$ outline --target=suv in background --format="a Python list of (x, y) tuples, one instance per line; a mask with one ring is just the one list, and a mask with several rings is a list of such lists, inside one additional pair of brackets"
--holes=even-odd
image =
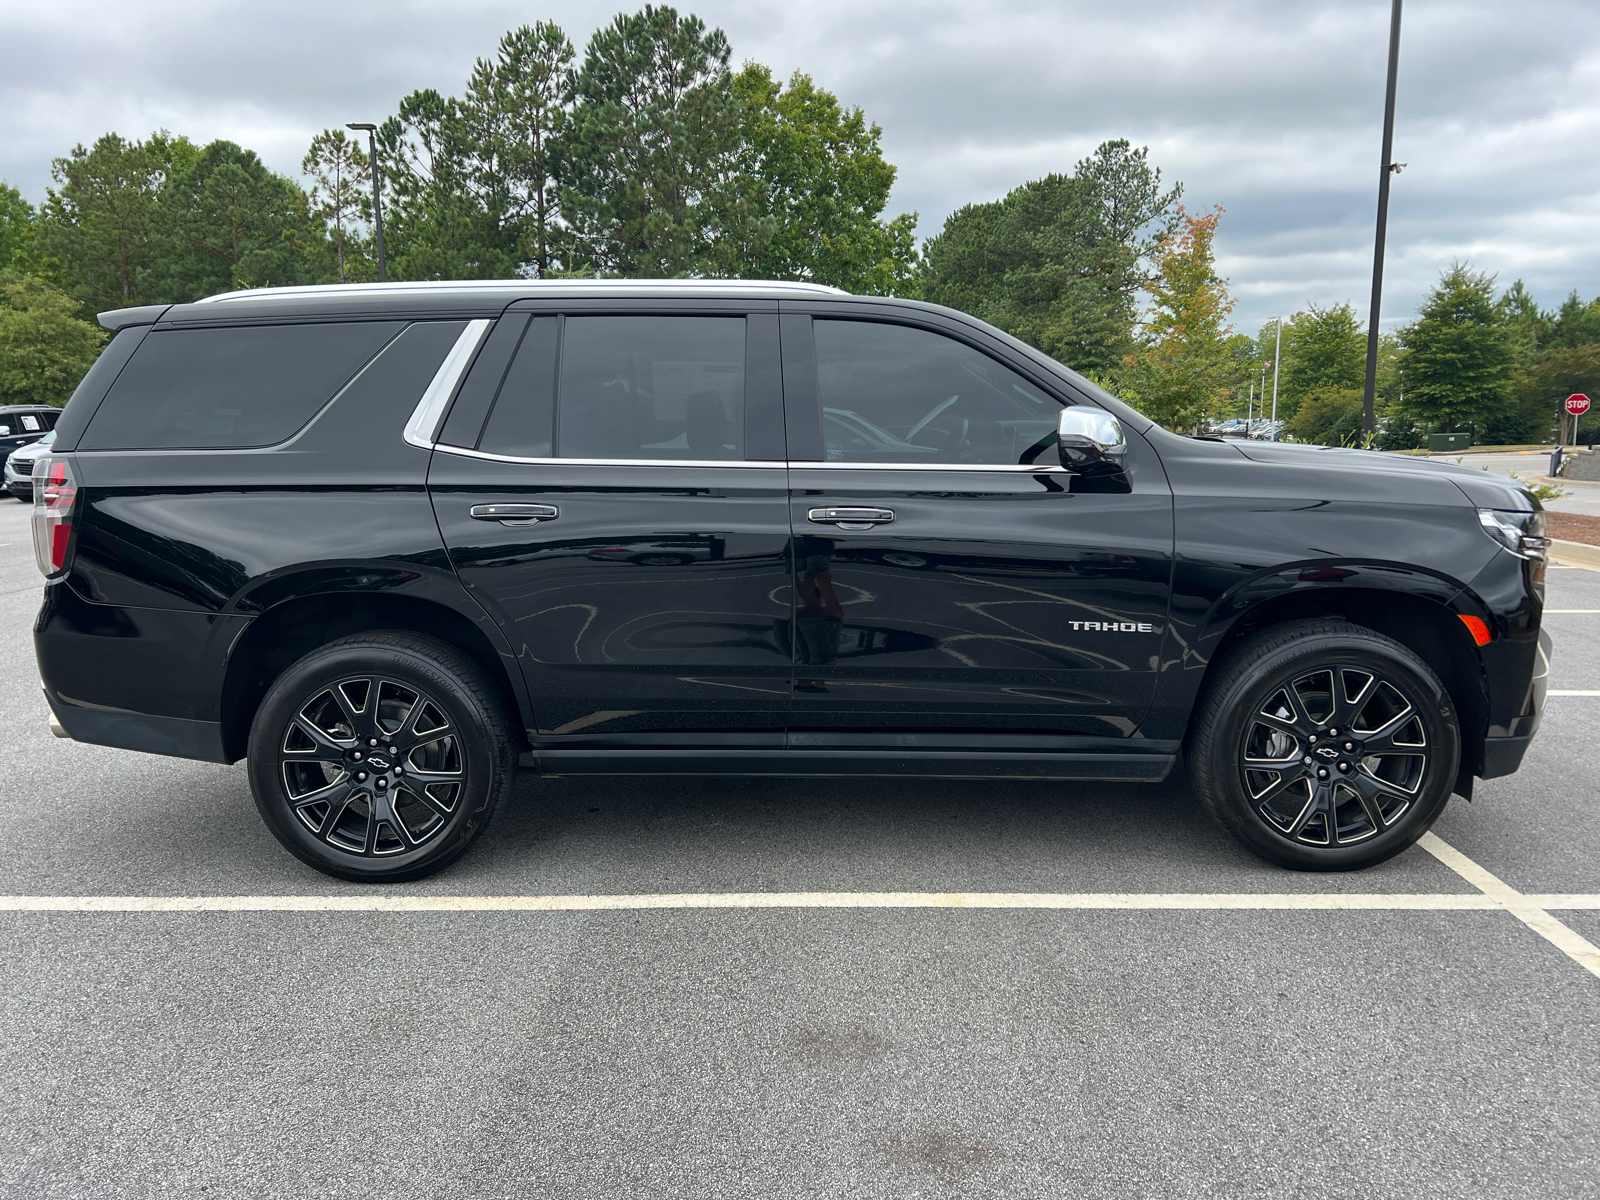
[(45, 405), (0, 406), (0, 465), (16, 449), (37, 441), (53, 429), (63, 410)]
[(29, 503), (33, 497), (32, 474), (36, 459), (48, 452), (56, 437), (53, 431), (36, 441), (10, 452), (4, 462), (3, 477), (6, 491), (15, 498)]
[(512, 281), (271, 289), (101, 315), (116, 335), (69, 402), (35, 478), (34, 546), (46, 583), (35, 646), (55, 728), (81, 741), (226, 763), (246, 758), (257, 808), (285, 848), (319, 870), (356, 881), (416, 878), (452, 861), (484, 830), (521, 765), (551, 774), (712, 774), (1029, 779), (1159, 781), (1184, 764), (1204, 806), (1255, 852), (1287, 867), (1342, 870), (1382, 861), (1416, 842), (1454, 793), (1516, 770), (1539, 722), (1545, 695), (1543, 512), (1524, 486), (1477, 470), (1365, 452), (1189, 438), (1169, 433), (1057, 362), (971, 317), (924, 303), (852, 296), (814, 285), (714, 282)]

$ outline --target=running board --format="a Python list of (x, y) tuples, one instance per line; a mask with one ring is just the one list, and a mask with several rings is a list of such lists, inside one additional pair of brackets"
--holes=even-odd
[(975, 751), (877, 750), (692, 749), (688, 750), (600, 748), (581, 749), (540, 749), (530, 756), (547, 775), (728, 775), (802, 777), (854, 777), (905, 776), (929, 778), (1045, 779), (1056, 780), (1162, 782), (1177, 762), (1177, 754), (1145, 753), (1012, 753)]

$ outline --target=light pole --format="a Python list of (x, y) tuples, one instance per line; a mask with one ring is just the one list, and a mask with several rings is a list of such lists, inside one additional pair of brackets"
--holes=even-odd
[(1378, 202), (1362, 422), (1363, 433), (1369, 435), (1374, 431), (1375, 384), (1379, 343), (1379, 320), (1391, 174), (1397, 174), (1403, 165), (1393, 162), (1393, 131), (1396, 96), (1399, 42), (1401, 26), (1402, 0), (1392, 0), (1391, 21)]
[[(1283, 317), (1277, 318), (1275, 354), (1273, 363), (1272, 420), (1275, 424), (1277, 420), (1279, 374), (1279, 367), (1281, 360), (1281, 341)], [(1277, 440), (1275, 431), (1273, 440)]]
[(378, 276), (380, 282), (387, 282), (386, 267), (384, 250), (379, 168), (375, 140), (376, 125), (371, 123), (347, 123), (347, 128), (358, 131), (366, 131), (369, 136), (369, 162), (372, 175), (372, 182)]

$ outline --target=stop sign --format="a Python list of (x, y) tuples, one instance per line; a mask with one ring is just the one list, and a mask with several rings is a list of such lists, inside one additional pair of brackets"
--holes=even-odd
[(1591, 405), (1590, 399), (1585, 394), (1573, 394), (1564, 402), (1567, 413), (1574, 415), (1581, 415), (1587, 412)]

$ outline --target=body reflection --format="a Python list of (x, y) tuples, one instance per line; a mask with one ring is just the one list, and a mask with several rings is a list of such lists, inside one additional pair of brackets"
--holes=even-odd
[[(796, 651), (799, 666), (831, 666), (836, 664), (843, 625), (843, 607), (833, 587), (832, 562), (835, 545), (832, 539), (801, 535), (795, 541)], [(794, 690), (802, 692), (828, 692), (826, 681), (821, 678), (797, 676)]]

